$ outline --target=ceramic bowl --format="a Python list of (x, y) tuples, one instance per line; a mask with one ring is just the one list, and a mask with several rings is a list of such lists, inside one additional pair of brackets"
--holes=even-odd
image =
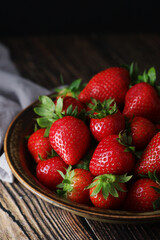
[(35, 172), (36, 166), (27, 149), (27, 141), (25, 137), (33, 132), (34, 120), (36, 117), (33, 111), (33, 107), (37, 104), (37, 101), (17, 115), (10, 125), (8, 129), (5, 137), (4, 146), (5, 154), (9, 165), (15, 177), (28, 189), (33, 193), (57, 207), (67, 210), (71, 212), (80, 216), (85, 217), (89, 219), (96, 220), (113, 223), (133, 223), (152, 222), (160, 219), (160, 211), (140, 213), (131, 212), (115, 210), (107, 210), (89, 206), (75, 203), (67, 200), (57, 195), (55, 192), (51, 191), (45, 187), (36, 179)]

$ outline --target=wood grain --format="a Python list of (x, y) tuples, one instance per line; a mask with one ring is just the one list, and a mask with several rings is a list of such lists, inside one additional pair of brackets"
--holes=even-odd
[[(88, 35), (67, 35), (43, 36), (1, 37), (1, 41), (8, 46), (11, 52), (11, 56), (22, 76), (47, 88), (50, 89), (60, 85), (60, 74), (62, 74), (64, 79), (67, 84), (77, 78), (82, 78), (85, 83), (96, 73), (107, 67), (135, 61), (139, 62), (140, 69), (148, 68), (154, 65), (156, 67), (159, 78), (160, 35), (143, 34), (97, 34), (93, 33)], [(4, 183), (0, 182), (0, 224), (0, 240), (11, 239), (15, 240), (61, 239), (94, 239), (98, 240), (105, 239), (113, 240), (136, 239), (151, 239), (156, 240), (160, 239), (159, 223), (132, 225), (120, 225), (110, 224), (88, 220), (84, 218), (76, 216), (68, 212), (55, 207), (36, 196), (23, 187), (17, 180), (12, 184)]]

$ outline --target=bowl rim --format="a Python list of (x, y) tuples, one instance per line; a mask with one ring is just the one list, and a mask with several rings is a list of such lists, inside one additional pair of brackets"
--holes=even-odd
[[(72, 212), (80, 216), (91, 218), (91, 220), (94, 216), (96, 220), (105, 219), (115, 219), (125, 221), (123, 220), (130, 221), (142, 221), (144, 220), (149, 221), (156, 220), (160, 219), (160, 210), (153, 211), (147, 212), (140, 212), (142, 213), (129, 211), (103, 209), (76, 203), (67, 200), (67, 202), (64, 198), (57, 196), (57, 198), (53, 197), (47, 196), (43, 193), (37, 189), (21, 176), (21, 173), (16, 170), (13, 165), (9, 155), (8, 152), (8, 146), (9, 136), (12, 131), (14, 127), (14, 125), (28, 109), (29, 109), (38, 102), (38, 100), (36, 100), (17, 114), (11, 122), (5, 134), (4, 143), (4, 151), (6, 158), (8, 164), (13, 174), (17, 179), (20, 183), (33, 193), (40, 197), (44, 200), (59, 208)], [(49, 96), (54, 94), (53, 93), (49, 95)]]

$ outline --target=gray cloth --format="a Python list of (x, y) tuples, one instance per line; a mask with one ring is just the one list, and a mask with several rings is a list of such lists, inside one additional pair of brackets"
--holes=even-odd
[[(15, 66), (12, 62), (10, 58), (8, 49), (4, 46), (0, 44), (0, 149), (2, 148), (3, 144), (4, 137), (7, 129), (10, 123), (17, 113), (37, 99), (39, 95), (45, 95), (49, 94), (49, 90), (35, 84), (28, 80), (23, 78), (19, 75), (18, 71)], [(11, 171), (7, 163), (4, 153), (0, 157), (0, 180), (8, 182), (13, 182), (13, 176)]]

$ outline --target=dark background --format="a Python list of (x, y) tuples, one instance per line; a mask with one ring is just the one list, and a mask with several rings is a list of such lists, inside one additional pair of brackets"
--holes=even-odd
[(22, 1), (18, 3), (14, 1), (10, 2), (10, 1), (1, 2), (0, 9), (0, 35), (34, 34), (50, 34), (57, 33), (98, 32), (154, 32), (159, 33), (160, 27), (159, 28), (160, 22), (159, 18), (160, 12), (158, 1), (131, 1), (127, 0), (107, 1), (64, 1), (60, 1), (53, 1), (49, 2), (45, 1), (35, 3), (35, 1)]

